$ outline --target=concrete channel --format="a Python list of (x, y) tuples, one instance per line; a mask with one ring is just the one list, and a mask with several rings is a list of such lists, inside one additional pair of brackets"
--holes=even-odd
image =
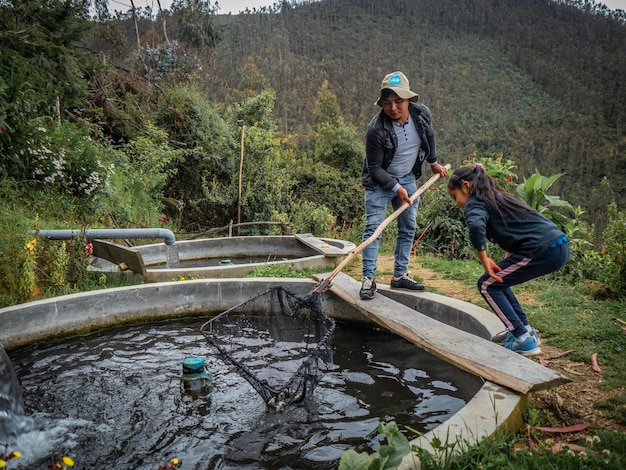
[(159, 282), (176, 280), (181, 276), (194, 279), (203, 278), (231, 278), (244, 276), (255, 268), (271, 266), (286, 266), (295, 269), (311, 268), (316, 269), (335, 268), (356, 246), (348, 241), (315, 237), (310, 234), (298, 234), (278, 236), (252, 236), (212, 238), (179, 241), (171, 245), (160, 243), (129, 247), (103, 240), (93, 240), (94, 256), (89, 268), (93, 272), (110, 272), (123, 271), (131, 276), (138, 275), (150, 282)]

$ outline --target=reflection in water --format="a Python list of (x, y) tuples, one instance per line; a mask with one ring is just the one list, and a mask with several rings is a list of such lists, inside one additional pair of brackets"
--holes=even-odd
[[(22, 463), (41, 464), (52, 454), (69, 454), (83, 468), (116, 468), (153, 469), (160, 459), (182, 458), (181, 469), (335, 468), (342, 453), (348, 448), (371, 452), (385, 439), (377, 434), (378, 421), (396, 420), (400, 427), (409, 426), (424, 432), (432, 429), (458, 411), (480, 387), (481, 380), (433, 357), (405, 341), (385, 332), (338, 324), (334, 337), (334, 367), (324, 378), (310, 398), (282, 413), (267, 413), (263, 400), (247, 382), (211, 354), (198, 328), (206, 320), (199, 318), (118, 327), (49, 344), (40, 344), (14, 351), (10, 355), (23, 388), (26, 412), (37, 421), (37, 429), (19, 437), (14, 448), (23, 453)], [(187, 357), (204, 357), (213, 386), (203, 394), (187, 394), (181, 379), (181, 361)]]

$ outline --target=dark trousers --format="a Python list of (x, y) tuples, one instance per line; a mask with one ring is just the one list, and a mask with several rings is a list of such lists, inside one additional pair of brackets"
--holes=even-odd
[(551, 248), (542, 257), (535, 259), (526, 258), (517, 254), (512, 254), (497, 263), (501, 270), (497, 275), (502, 279), (502, 283), (496, 281), (486, 273), (479, 278), (477, 285), (480, 293), (508, 330), (518, 337), (527, 331), (525, 326), (529, 324), (526, 315), (514, 294), (511, 287), (553, 272), (563, 267), (569, 258), (569, 246), (566, 242)]

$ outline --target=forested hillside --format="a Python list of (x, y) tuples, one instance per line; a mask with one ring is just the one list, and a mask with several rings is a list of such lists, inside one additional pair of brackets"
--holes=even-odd
[[(527, 179), (545, 183), (526, 196), (541, 196), (541, 210), (550, 211), (576, 243), (575, 276), (626, 285), (624, 264), (626, 181), (626, 18), (588, 1), (508, 0), (338, 0), (277, 2), (274, 7), (237, 15), (219, 15), (215, 2), (204, 0), (174, 0), (169, 11), (140, 10), (110, 13), (108, 0), (8, 0), (0, 2), (0, 234), (0, 304), (32, 299), (46, 290), (56, 294), (75, 289), (87, 279), (81, 248), (52, 245), (41, 248), (28, 232), (36, 228), (168, 227), (181, 237), (240, 220), (289, 222), (295, 231), (359, 240), (363, 218), (360, 172), (364, 154), (363, 135), (366, 123), (380, 109), (374, 104), (383, 75), (395, 70), (404, 70), (421, 99), (433, 112), (440, 160), (456, 168), (468, 159), (490, 163), (510, 192)], [(425, 227), (435, 224), (421, 244), (443, 249), (445, 256), (467, 256), (461, 218), (446, 193), (441, 200), (426, 204), (418, 222)], [(563, 198), (575, 206), (564, 209)]]
[(310, 125), (316, 91), (325, 79), (338, 99), (343, 117), (361, 130), (376, 109), (373, 103), (380, 81), (387, 72), (399, 69), (407, 74), (420, 97), (433, 110), (441, 159), (456, 165), (473, 153), (499, 155), (517, 162), (520, 180), (538, 170), (543, 174), (566, 173), (559, 188), (570, 201), (595, 210), (610, 198), (606, 188), (596, 191), (605, 176), (622, 208), (626, 202), (626, 39), (625, 18), (591, 2), (555, 2), (540, 0), (328, 0), (288, 8), (285, 1), (277, 13), (253, 12), (239, 16), (218, 17), (222, 39), (215, 50), (215, 75), (219, 80), (209, 91), (227, 102), (242, 83), (242, 64), (252, 60), (277, 94), (276, 116), (285, 132), (304, 131)]

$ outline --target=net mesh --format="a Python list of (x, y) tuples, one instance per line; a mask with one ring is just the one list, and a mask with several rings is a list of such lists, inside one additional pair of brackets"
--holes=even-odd
[(213, 317), (201, 327), (201, 332), (208, 342), (226, 362), (234, 366), (238, 373), (250, 383), (263, 399), (269, 409), (279, 411), (291, 404), (300, 402), (309, 396), (332, 364), (332, 335), (335, 328), (335, 321), (323, 313), (320, 294), (315, 291), (301, 298), (280, 285), (266, 291)]

